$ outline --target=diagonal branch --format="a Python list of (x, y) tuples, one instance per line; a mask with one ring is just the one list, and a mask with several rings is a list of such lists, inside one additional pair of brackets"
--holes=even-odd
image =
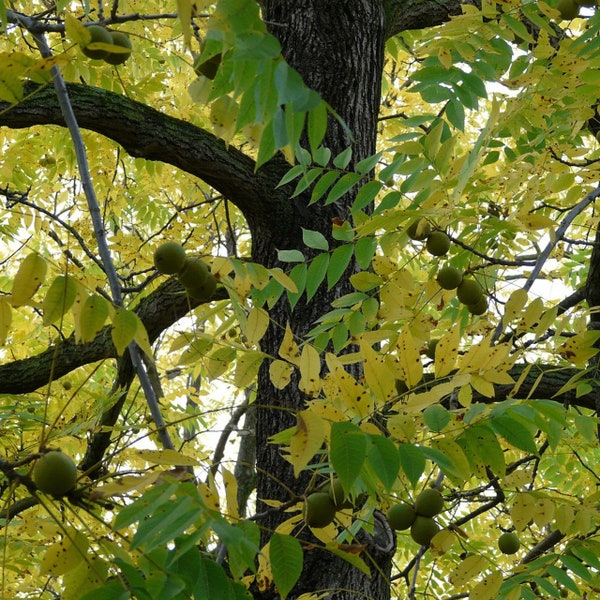
[[(243, 213), (251, 228), (272, 223), (273, 214), (296, 210), (294, 203), (282, 201), (290, 194), (284, 189), (276, 190), (277, 184), (290, 165), (281, 158), (275, 158), (256, 172), (254, 160), (210, 133), (190, 123), (173, 117), (121, 95), (91, 86), (70, 83), (67, 88), (76, 118), (81, 127), (98, 133), (120, 144), (129, 155), (170, 164), (203, 180), (233, 202)], [(27, 128), (36, 125), (65, 125), (54, 89), (50, 86), (39, 86), (29, 82), (25, 87), (25, 98), (15, 106), (0, 100), (0, 125), (15, 129)]]

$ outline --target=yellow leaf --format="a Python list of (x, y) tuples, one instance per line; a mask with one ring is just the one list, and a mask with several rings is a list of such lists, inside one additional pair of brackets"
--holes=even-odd
[(176, 0), (177, 6), (177, 13), (183, 35), (185, 46), (189, 49), (192, 34), (191, 30), (192, 10), (192, 4), (191, 0)]
[(91, 35), (87, 28), (80, 20), (70, 13), (65, 13), (66, 36), (73, 42), (85, 46), (91, 42)]
[(262, 265), (255, 263), (249, 263), (251, 262), (245, 264), (248, 276), (253, 286), (258, 289), (262, 289), (269, 283), (270, 277), (268, 269)]
[(486, 380), (482, 377), (472, 373), (470, 383), (474, 389), (485, 397), (489, 398), (493, 398), (495, 396), (495, 392), (493, 384)]
[(228, 96), (221, 96), (212, 103), (210, 111), (210, 119), (212, 123), (214, 133), (225, 141), (229, 141), (235, 133), (236, 120), (239, 107), (235, 100)]
[(221, 347), (211, 353), (211, 355), (206, 358), (206, 367), (210, 381), (213, 380), (221, 376), (229, 367), (231, 363), (235, 360), (237, 353), (234, 348)]
[(438, 50), (438, 58), (440, 62), (446, 69), (450, 69), (452, 65), (452, 55), (450, 49), (443, 47)]
[(292, 374), (294, 369), (290, 363), (280, 360), (275, 360), (270, 363), (269, 370), (270, 380), (277, 389), (283, 389), (290, 383)]
[(168, 466), (196, 466), (199, 462), (194, 458), (186, 456), (175, 450), (167, 449), (163, 450), (133, 450), (131, 456), (155, 465)]
[(288, 448), (285, 457), (293, 466), (295, 476), (298, 477), (300, 473), (310, 462), (321, 448), (326, 436), (327, 430), (326, 423), (315, 413), (309, 409), (307, 409), (296, 414), (297, 423)]
[(63, 540), (48, 547), (40, 563), (40, 571), (41, 575), (58, 576), (65, 574), (78, 566), (86, 557), (89, 544), (87, 536), (83, 533), (78, 531), (68, 530), (67, 534)]
[(530, 213), (528, 214), (518, 214), (516, 217), (527, 229), (532, 230), (547, 229), (554, 228), (557, 224), (551, 219), (542, 215)]
[(527, 301), (528, 295), (526, 290), (521, 288), (513, 292), (506, 303), (504, 311), (503, 322), (507, 323), (513, 320), (523, 309)]
[(402, 377), (409, 389), (418, 384), (421, 380), (423, 375), (423, 367), (420, 355), (420, 349), (413, 337), (410, 329), (406, 327), (399, 336), (397, 343), (399, 362), (402, 373)]
[(221, 466), (221, 473), (225, 490), (225, 494), (227, 503), (228, 515), (236, 520), (239, 516), (237, 496), (238, 489), (237, 480), (232, 472)]
[(21, 306), (29, 302), (45, 278), (47, 270), (47, 264), (44, 258), (36, 253), (31, 253), (22, 261), (13, 282), (11, 303), (15, 307)]
[(136, 475), (127, 475), (116, 478), (109, 483), (103, 485), (93, 490), (94, 495), (99, 495), (102, 497), (109, 497), (117, 495), (124, 495), (135, 490), (144, 490), (157, 481), (162, 475), (160, 471), (150, 471), (140, 476)]
[(456, 588), (464, 588), (469, 581), (476, 577), (487, 567), (488, 563), (485, 557), (478, 555), (470, 555), (465, 558), (454, 570), (449, 576), (450, 583)]
[(553, 500), (548, 497), (538, 497), (536, 500), (534, 511), (532, 515), (534, 521), (539, 527), (543, 527), (553, 521), (556, 510), (556, 506)]
[(503, 582), (503, 577), (501, 572), (497, 571), (494, 571), (486, 576), (470, 591), (469, 600), (491, 600), (497, 598), (497, 594)]
[(60, 320), (73, 304), (77, 294), (77, 289), (75, 281), (70, 275), (61, 275), (56, 278), (49, 287), (47, 291), (44, 299), (42, 308), (43, 312), (43, 322), (45, 326)]
[(292, 293), (298, 293), (298, 289), (296, 283), (287, 275), (279, 268), (270, 269), (270, 273), (275, 280), (287, 290)]
[(145, 354), (150, 360), (153, 360), (153, 352), (150, 343), (147, 331), (144, 324), (137, 314), (131, 312), (136, 320), (137, 324), (134, 339), (139, 347)]
[(110, 310), (108, 301), (103, 297), (97, 294), (91, 294), (85, 301), (78, 316), (79, 332), (79, 342), (84, 343), (91, 342), (102, 328), (109, 315)]
[(382, 356), (377, 353), (371, 346), (363, 341), (360, 345), (360, 349), (364, 359), (364, 377), (368, 387), (381, 404), (388, 402), (397, 395), (395, 384), (395, 373), (388, 365)]
[(521, 321), (519, 325), (519, 330), (527, 330), (531, 327), (537, 324), (543, 312), (544, 308), (543, 300), (540, 298), (535, 298), (527, 307), (525, 311)]
[(460, 338), (460, 332), (459, 328), (455, 326), (450, 329), (447, 333), (440, 338), (435, 350), (435, 358), (434, 365), (436, 378), (440, 378), (446, 376), (455, 368)]
[(296, 366), (299, 366), (300, 362), (300, 354), (298, 346), (295, 341), (289, 324), (286, 324), (285, 334), (279, 349), (279, 356)]
[(362, 271), (362, 272), (355, 274), (350, 277), (351, 283), (357, 291), (368, 291), (378, 286), (383, 282), (382, 278), (375, 274), (367, 271)]
[(361, 419), (373, 413), (373, 401), (370, 392), (342, 367), (338, 365), (329, 371), (323, 383), (323, 387), (325, 394), (332, 404), (334, 404), (340, 408), (351, 418), (357, 417)]
[(522, 531), (528, 524), (531, 520), (535, 504), (535, 500), (533, 496), (527, 493), (518, 493), (510, 508), (510, 515), (513, 523), (517, 531)]
[(5, 299), (0, 298), (0, 345), (3, 345), (5, 342), (11, 325), (12, 319), (12, 310), (10, 304)]
[(121, 307), (117, 307), (112, 322), (111, 336), (118, 354), (120, 357), (134, 339), (137, 330), (138, 322), (134, 313)]
[(303, 348), (300, 358), (299, 365), (300, 374), (299, 389), (309, 397), (316, 397), (321, 389), (321, 381), (320, 377), (321, 365), (320, 355), (314, 347), (306, 344)]
[(238, 388), (243, 389), (249, 386), (255, 379), (261, 364), (266, 356), (264, 353), (256, 351), (248, 351), (239, 357), (235, 367), (234, 384)]
[(244, 333), (245, 333), (247, 340), (250, 345), (256, 345), (262, 338), (266, 332), (270, 321), (267, 311), (258, 307), (252, 307), (249, 312)]
[(556, 510), (556, 528), (563, 533), (567, 533), (575, 519), (575, 511), (574, 507), (568, 504), (559, 504)]

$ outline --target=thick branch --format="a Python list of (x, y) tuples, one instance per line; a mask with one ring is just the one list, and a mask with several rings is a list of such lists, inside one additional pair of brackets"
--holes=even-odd
[[(212, 134), (188, 122), (172, 117), (126, 97), (99, 88), (77, 84), (68, 84), (68, 91), (78, 123), (83, 128), (94, 131), (120, 144), (129, 155), (170, 164), (203, 180), (229, 199), (242, 211), (250, 226), (271, 223), (274, 214), (279, 214), (286, 208), (293, 211), (293, 203), (281, 201), (287, 193), (282, 189), (279, 195), (274, 188), (289, 167), (282, 159), (275, 159), (255, 173), (255, 162), (236, 148), (229, 146)], [(33, 83), (25, 86), (26, 98), (14, 106), (0, 100), (0, 125), (15, 129), (26, 128), (36, 125), (65, 125), (54, 90), (51, 86), (38, 88)]]
[[(4, 394), (29, 393), (49, 383), (52, 378), (57, 379), (82, 366), (106, 359), (116, 358), (117, 354), (112, 342), (110, 326), (106, 326), (91, 343), (77, 344), (73, 335), (57, 346), (52, 346), (41, 354), (0, 366), (0, 393)], [(152, 293), (141, 301), (136, 311), (146, 328), (151, 344), (166, 329), (177, 321), (199, 303), (187, 297), (176, 278), (170, 278)]]

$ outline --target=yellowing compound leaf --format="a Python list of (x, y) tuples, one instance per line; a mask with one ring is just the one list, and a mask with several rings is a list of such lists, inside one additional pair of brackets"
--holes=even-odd
[(591, 357), (598, 353), (598, 348), (593, 347), (594, 343), (600, 338), (600, 331), (591, 330), (587, 330), (570, 338), (558, 348), (558, 354), (563, 358), (579, 367), (584, 367)]
[(14, 307), (21, 306), (28, 303), (44, 280), (47, 272), (47, 264), (44, 258), (40, 255), (36, 253), (31, 253), (22, 261), (13, 282), (11, 302)]
[(503, 582), (503, 578), (502, 573), (498, 571), (494, 571), (483, 578), (471, 591), (469, 596), (469, 600), (492, 600), (498, 597), (497, 594)]
[(322, 384), (320, 379), (321, 363), (320, 356), (317, 350), (312, 346), (305, 344), (302, 350), (299, 363), (300, 376), (299, 389), (311, 398), (317, 396), (321, 389)]
[(166, 449), (164, 450), (133, 450), (131, 456), (145, 461), (151, 464), (165, 466), (196, 466), (199, 462), (194, 458), (186, 456), (175, 450)]
[(119, 306), (115, 311), (112, 321), (112, 325), (111, 336), (116, 349), (119, 356), (121, 356), (128, 346), (133, 341), (137, 331), (138, 323), (135, 313), (127, 310)]
[(323, 384), (323, 388), (328, 399), (334, 404), (344, 411), (350, 418), (358, 417), (362, 419), (371, 414), (373, 410), (373, 403), (371, 395), (368, 390), (339, 365), (328, 373)]
[(321, 449), (327, 433), (327, 427), (325, 421), (310, 409), (307, 409), (296, 414), (297, 423), (296, 428), (291, 438), (285, 457), (293, 466), (295, 476), (298, 477), (300, 473), (309, 463), (314, 457), (317, 452)]
[(290, 363), (280, 360), (273, 360), (269, 366), (269, 372), (270, 380), (277, 389), (284, 389), (290, 382), (294, 368)]
[(413, 337), (409, 329), (405, 328), (400, 334), (396, 344), (398, 351), (399, 365), (402, 372), (402, 377), (409, 389), (418, 384), (421, 380), (423, 375), (423, 367), (420, 355), (420, 348)]
[(454, 570), (449, 576), (450, 583), (456, 588), (463, 589), (469, 581), (476, 577), (488, 566), (488, 562), (484, 556), (476, 555), (470, 555), (465, 558)]
[(270, 269), (270, 273), (275, 280), (287, 290), (292, 293), (298, 293), (298, 289), (296, 283), (287, 275), (279, 268)]
[(510, 508), (510, 516), (517, 531), (522, 531), (529, 523), (532, 517), (535, 505), (535, 499), (530, 493), (518, 493)]
[(360, 345), (360, 349), (364, 359), (364, 377), (368, 387), (380, 403), (385, 403), (389, 401), (397, 395), (395, 384), (395, 375), (394, 371), (387, 363), (384, 357), (380, 355), (368, 344), (363, 341)]
[(84, 343), (91, 342), (104, 325), (109, 315), (110, 310), (110, 306), (107, 300), (103, 297), (97, 294), (91, 294), (84, 302), (76, 322), (76, 329), (79, 333), (79, 342)]
[(12, 310), (10, 304), (4, 299), (0, 298), (0, 345), (4, 344), (11, 326), (12, 318)]
[(435, 349), (435, 358), (434, 365), (436, 378), (440, 378), (449, 374), (455, 367), (458, 354), (458, 349), (460, 338), (460, 331), (458, 327), (454, 326), (444, 335), (440, 339)]
[(296, 366), (299, 366), (300, 362), (300, 354), (298, 346), (294, 339), (294, 337), (289, 324), (286, 324), (285, 334), (279, 349), (279, 356)]
[(77, 294), (77, 289), (75, 281), (70, 275), (60, 275), (52, 282), (47, 291), (43, 303), (43, 321), (44, 325), (48, 325), (61, 319), (66, 312), (70, 309), (74, 302)]
[(513, 292), (506, 303), (503, 318), (504, 325), (506, 324), (514, 319), (518, 315), (521, 313), (527, 301), (528, 295), (526, 289), (518, 289)]
[(261, 352), (255, 351), (248, 351), (239, 356), (235, 368), (234, 383), (239, 389), (243, 389), (247, 387), (256, 379), (260, 366), (265, 358), (267, 356)]
[(267, 311), (261, 308), (256, 307), (252, 307), (249, 312), (246, 323), (245, 331), (244, 332), (246, 336), (248, 344), (255, 345), (260, 341), (266, 332), (270, 321)]
[(77, 567), (86, 557), (89, 544), (87, 536), (84, 533), (68, 529), (67, 534), (63, 540), (48, 547), (45, 554), (40, 563), (40, 571), (42, 575), (57, 576), (62, 575)]
[(225, 490), (225, 494), (227, 505), (228, 515), (236, 520), (239, 516), (238, 502), (237, 499), (238, 487), (237, 480), (233, 473), (222, 466), (221, 469), (221, 473)]

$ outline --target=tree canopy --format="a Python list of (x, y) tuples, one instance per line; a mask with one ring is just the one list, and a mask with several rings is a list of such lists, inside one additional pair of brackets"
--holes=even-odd
[(598, 357), (600, 330), (599, 142), (600, 14), (594, 1), (321, 0), (134, 0), (89, 2), (0, 1), (0, 197), (0, 408), (3, 450), (0, 460), (2, 598), (119, 599), (321, 599), (456, 598), (485, 599), (592, 598), (600, 593), (600, 484)]

